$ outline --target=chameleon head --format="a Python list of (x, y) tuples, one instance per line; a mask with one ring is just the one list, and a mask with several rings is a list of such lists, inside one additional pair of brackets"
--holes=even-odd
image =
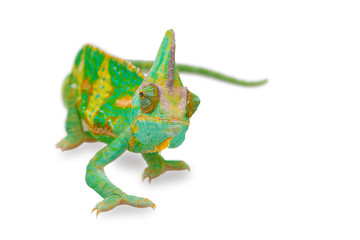
[(149, 73), (134, 95), (132, 106), (136, 109), (137, 115), (132, 125), (133, 132), (138, 141), (146, 145), (162, 146), (160, 150), (167, 147), (173, 148), (177, 147), (184, 141), (186, 132), (189, 126), (189, 120), (197, 109), (200, 103), (200, 99), (183, 86), (175, 66), (175, 38), (173, 30), (168, 30), (165, 35), (153, 65)]

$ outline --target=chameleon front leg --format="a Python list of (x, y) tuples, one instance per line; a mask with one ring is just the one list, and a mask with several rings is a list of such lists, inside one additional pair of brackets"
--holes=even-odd
[(146, 162), (147, 162), (148, 166), (144, 171), (143, 174), (143, 180), (148, 177), (149, 179), (149, 183), (150, 183), (152, 179), (157, 177), (164, 173), (165, 171), (170, 170), (189, 170), (190, 172), (190, 168), (186, 162), (182, 161), (166, 161), (158, 152), (154, 152), (152, 153), (143, 153), (142, 155)]
[(105, 166), (113, 161), (123, 153), (127, 148), (127, 137), (123, 134), (122, 134), (108, 145), (99, 151), (95, 156), (89, 163), (87, 167), (86, 176), (86, 183), (100, 195), (105, 199), (98, 203), (93, 210), (97, 212), (96, 215), (102, 212), (108, 211), (119, 205), (124, 204), (132, 206), (141, 208), (150, 207), (155, 208), (155, 204), (147, 198), (143, 198), (129, 195), (126, 194), (113, 184), (110, 181), (105, 174), (104, 169)]

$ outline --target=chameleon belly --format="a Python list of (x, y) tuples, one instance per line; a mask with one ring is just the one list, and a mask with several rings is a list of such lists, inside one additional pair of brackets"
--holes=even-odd
[(134, 93), (140, 85), (144, 78), (144, 76), (139, 69), (124, 59), (114, 57), (91, 45), (85, 45), (79, 52), (76, 58), (72, 73), (70, 75), (74, 80), (71, 87), (77, 89), (76, 100), (76, 105), (83, 123), (84, 130), (88, 129), (89, 131), (97, 140), (108, 143), (118, 136), (122, 131), (130, 125), (133, 117), (131, 105)]

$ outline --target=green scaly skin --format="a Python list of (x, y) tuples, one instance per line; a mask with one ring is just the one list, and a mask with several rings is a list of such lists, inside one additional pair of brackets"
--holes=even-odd
[[(103, 168), (116, 159), (126, 150), (142, 154), (148, 165), (143, 174), (143, 179), (148, 178), (149, 182), (168, 170), (190, 170), (189, 166), (183, 161), (165, 161), (159, 153), (166, 148), (175, 148), (181, 145), (185, 138), (185, 134), (188, 129), (191, 117), (197, 109), (200, 103), (200, 99), (183, 86), (178, 71), (197, 73), (235, 84), (250, 86), (262, 85), (266, 80), (258, 82), (248, 82), (232, 78), (206, 69), (183, 65), (175, 65), (175, 38), (173, 30), (166, 31), (166, 33), (154, 62), (140, 61), (134, 61), (130, 62), (123, 59), (114, 57), (91, 45), (86, 45), (78, 52), (72, 71), (65, 80), (63, 87), (63, 99), (68, 111), (66, 122), (67, 136), (58, 143), (57, 147), (63, 150), (73, 149), (84, 142), (100, 141), (108, 144), (92, 158), (87, 167), (85, 180), (87, 184), (104, 199), (95, 206), (96, 215), (102, 212), (108, 211), (119, 205), (125, 204), (141, 208), (150, 207), (155, 208), (155, 204), (149, 199), (125, 194), (107, 178)], [(150, 70), (146, 79), (139, 69)]]

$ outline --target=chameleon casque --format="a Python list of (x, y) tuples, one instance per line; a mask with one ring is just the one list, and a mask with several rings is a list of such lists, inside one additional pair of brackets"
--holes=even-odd
[[(102, 197), (103, 201), (97, 203), (94, 209), (97, 215), (101, 212), (108, 211), (121, 204), (142, 208), (150, 207), (155, 208), (155, 204), (149, 199), (126, 194), (112, 183), (105, 174), (104, 167), (116, 159), (126, 150), (142, 154), (148, 166), (143, 172), (143, 179), (149, 178), (149, 182), (168, 170), (190, 170), (189, 166), (183, 161), (166, 161), (159, 153), (166, 148), (175, 148), (181, 145), (185, 138), (185, 134), (189, 127), (190, 119), (200, 104), (200, 98), (183, 86), (177, 71), (191, 72), (205, 75), (236, 84), (250, 86), (261, 85), (267, 81), (249, 82), (239, 80), (202, 68), (185, 65), (175, 65), (175, 38), (173, 30), (168, 30), (165, 35), (154, 62), (140, 61), (127, 61), (123, 59), (114, 57), (91, 45), (85, 45), (77, 54), (72, 71), (65, 80), (62, 91), (64, 103), (68, 110), (66, 125), (67, 136), (56, 145), (64, 151), (75, 148), (84, 142), (102, 141), (108, 145), (100, 150), (91, 160), (87, 166), (86, 173), (86, 183)], [(150, 70), (146, 78), (139, 69)]]

